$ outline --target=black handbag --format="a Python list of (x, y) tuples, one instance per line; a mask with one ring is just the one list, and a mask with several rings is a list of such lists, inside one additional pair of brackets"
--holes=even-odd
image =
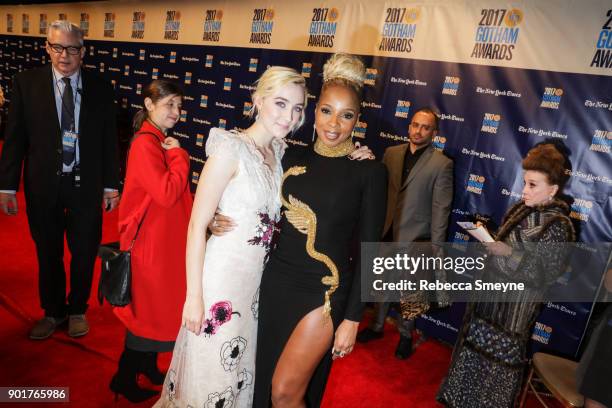
[(98, 287), (98, 301), (102, 305), (105, 298), (111, 305), (120, 307), (128, 305), (131, 301), (131, 251), (145, 216), (146, 210), (139, 224), (135, 235), (128, 250), (121, 251), (119, 242), (115, 242), (99, 245), (98, 256), (102, 259), (101, 272)]
[(98, 301), (102, 305), (105, 298), (112, 306), (125, 306), (129, 304), (131, 300), (131, 251), (121, 251), (119, 248), (119, 241), (106, 244), (100, 245), (98, 253), (102, 261), (101, 272), (98, 287)]

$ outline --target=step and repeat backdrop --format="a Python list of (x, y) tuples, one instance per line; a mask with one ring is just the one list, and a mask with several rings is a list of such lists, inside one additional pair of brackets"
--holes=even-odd
[[(182, 114), (174, 133), (190, 154), (194, 189), (205, 159), (204, 148), (210, 127), (243, 129), (249, 125), (243, 114), (249, 109), (254, 80), (271, 64), (295, 67), (307, 79), (310, 103), (305, 126), (289, 138), (289, 144), (309, 144), (312, 140), (313, 107), (320, 89), (322, 65), (331, 53), (341, 51), (360, 55), (368, 67), (364, 101), (354, 137), (371, 147), (380, 159), (386, 146), (407, 142), (408, 123), (415, 108), (433, 106), (441, 113), (441, 127), (433, 145), (455, 160), (455, 195), (447, 240), (463, 243), (470, 239), (455, 223), (473, 217), (498, 224), (507, 208), (521, 197), (522, 183), (520, 161), (530, 147), (548, 138), (561, 140), (571, 149), (572, 171), (566, 192), (574, 198), (571, 215), (580, 230), (580, 240), (587, 243), (612, 242), (612, 10), (608, 1), (584, 1), (577, 10), (572, 0), (536, 0), (516, 2), (482, 1), (459, 2), (425, 1), (270, 1), (237, 0), (231, 1), (158, 1), (115, 1), (58, 5), (0, 6), (0, 83), (10, 104), (11, 77), (17, 72), (50, 62), (44, 48), (47, 25), (58, 18), (71, 20), (87, 32), (84, 66), (113, 81), (125, 133), (129, 133), (130, 116), (142, 107), (142, 88), (155, 78), (172, 79), (182, 84), (186, 91)], [(571, 356), (577, 352), (591, 309), (591, 303), (548, 303), (537, 321), (532, 338), (532, 350), (548, 349)], [(431, 313), (420, 319), (419, 326), (431, 335), (453, 343), (461, 323), (463, 305), (457, 304), (447, 310)], [(568, 273), (577, 273), (592, 266), (584, 262), (572, 266)], [(599, 280), (587, 281), (596, 297)]]

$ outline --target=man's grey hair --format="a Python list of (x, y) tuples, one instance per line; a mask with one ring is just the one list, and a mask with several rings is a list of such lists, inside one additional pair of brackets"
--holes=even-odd
[(80, 27), (73, 23), (67, 20), (56, 20), (51, 23), (48, 27), (47, 34), (47, 41), (49, 41), (51, 33), (51, 30), (56, 30), (71, 34), (75, 36), (79, 41), (81, 47), (84, 43), (84, 32)]

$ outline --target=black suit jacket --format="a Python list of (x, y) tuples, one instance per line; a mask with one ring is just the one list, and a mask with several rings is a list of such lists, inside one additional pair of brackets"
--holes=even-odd
[[(5, 140), (0, 161), (0, 190), (18, 190), (22, 166), (24, 163), (24, 188), (28, 201), (56, 197), (59, 188), (62, 169), (62, 144), (60, 126), (55, 102), (51, 64), (18, 74), (14, 77), (5, 136)], [(115, 103), (113, 90), (109, 83), (92, 73), (82, 70), (82, 85), (79, 124), (79, 141), (81, 178), (80, 199), (88, 205), (100, 205), (104, 187), (118, 189), (119, 184)]]

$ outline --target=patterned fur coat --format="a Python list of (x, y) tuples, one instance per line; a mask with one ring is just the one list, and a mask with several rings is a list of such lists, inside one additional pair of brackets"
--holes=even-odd
[(448, 376), (444, 379), (438, 394), (438, 400), (450, 407), (463, 408), (511, 408), (516, 406), (521, 393), (524, 372), (527, 366), (527, 346), (535, 320), (540, 311), (542, 297), (545, 292), (565, 270), (567, 253), (560, 244), (575, 241), (575, 231), (568, 216), (569, 210), (567, 203), (555, 199), (544, 205), (529, 207), (522, 202), (516, 204), (507, 212), (496, 239), (513, 247), (512, 255), (508, 257), (491, 256), (489, 262), (487, 281), (507, 282), (516, 281), (524, 282), (526, 289), (520, 292), (509, 292), (503, 295), (489, 295), (488, 299), (480, 297), (478, 302), (468, 304), (464, 322), (454, 349)]

